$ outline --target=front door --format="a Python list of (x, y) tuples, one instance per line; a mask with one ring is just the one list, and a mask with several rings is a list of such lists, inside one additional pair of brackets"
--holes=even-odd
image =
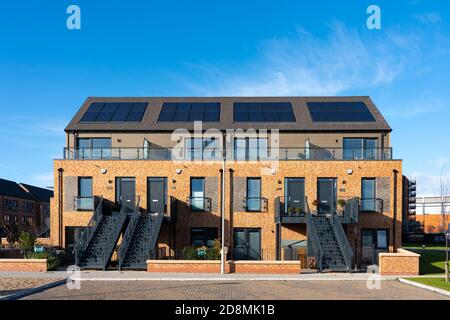
[(336, 209), (336, 178), (318, 178), (317, 189), (318, 210), (318, 214), (333, 214)]
[(305, 193), (304, 178), (286, 178), (285, 183), (285, 212), (290, 215), (294, 215), (301, 214), (305, 212), (304, 208), (305, 200), (305, 196), (304, 198)]
[(366, 267), (370, 265), (378, 265), (378, 254), (381, 252), (388, 252), (388, 230), (384, 229), (364, 229), (361, 234), (362, 240), (362, 267)]
[(167, 179), (162, 177), (148, 177), (148, 183), (147, 187), (148, 193), (147, 197), (148, 201), (148, 213), (166, 213), (166, 185)]
[(135, 206), (135, 178), (127, 177), (119, 177), (121, 178), (116, 178), (116, 202), (122, 205), (126, 205), (131, 207), (129, 208), (131, 208)]
[(246, 228), (241, 229), (234, 229), (234, 247), (233, 254), (235, 260), (261, 260), (261, 233), (260, 229)]

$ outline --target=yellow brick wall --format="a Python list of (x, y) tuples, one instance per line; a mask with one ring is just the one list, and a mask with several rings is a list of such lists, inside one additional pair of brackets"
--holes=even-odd
[[(360, 228), (390, 228), (390, 249), (393, 245), (392, 227), (394, 199), (393, 192), (393, 169), (398, 170), (397, 191), (397, 246), (400, 246), (401, 236), (402, 162), (394, 160), (387, 161), (281, 161), (277, 164), (267, 163), (235, 163), (226, 165), (225, 206), (226, 232), (225, 240), (228, 246), (232, 247), (232, 228), (241, 227), (250, 227), (261, 228), (262, 249), (275, 249), (274, 198), (284, 195), (284, 177), (305, 177), (305, 192), (311, 209), (313, 209), (312, 202), (317, 197), (317, 177), (338, 178), (338, 197), (361, 196), (361, 177), (390, 177), (390, 211), (379, 214), (362, 214), (357, 229), (358, 252), (360, 248)], [(69, 226), (84, 226), (88, 221), (92, 213), (63, 212), (62, 226), (59, 226), (58, 207), (59, 186), (58, 181), (58, 168), (64, 168), (63, 176), (93, 176), (93, 195), (101, 195), (106, 199), (115, 201), (115, 177), (136, 177), (136, 195), (140, 196), (143, 210), (147, 208), (147, 177), (167, 177), (168, 185), (168, 196), (172, 196), (184, 202), (190, 194), (190, 177), (220, 177), (221, 163), (208, 162), (203, 163), (139, 160), (56, 160), (54, 164), (55, 180), (55, 196), (51, 206), (52, 242), (56, 245), (63, 245), (65, 241), (63, 231), (63, 238), (59, 239), (58, 228)], [(262, 197), (268, 198), (268, 212), (259, 213), (235, 212), (230, 216), (230, 169), (234, 170), (233, 177), (261, 177), (262, 185)], [(178, 213), (178, 220), (176, 226), (176, 247), (180, 249), (190, 243), (190, 227), (220, 227), (220, 212), (204, 213), (190, 213), (184, 210)], [(290, 226), (282, 227), (282, 238), (287, 240), (304, 239), (306, 235), (306, 226)], [(350, 226), (348, 233), (351, 242), (354, 243), (353, 235), (354, 229)], [(275, 168), (275, 173), (266, 172), (262, 174), (262, 168), (268, 169)], [(167, 235), (162, 234), (160, 238), (161, 242), (167, 242)], [(219, 195), (221, 190), (220, 179), (217, 179)], [(182, 174), (176, 174), (176, 169), (182, 169)], [(106, 175), (101, 173), (101, 169), (107, 169)], [(349, 175), (347, 169), (352, 169), (353, 173)]]

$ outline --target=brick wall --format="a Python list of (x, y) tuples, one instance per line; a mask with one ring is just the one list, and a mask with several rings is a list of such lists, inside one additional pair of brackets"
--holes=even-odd
[(398, 249), (396, 253), (379, 253), (379, 271), (380, 275), (419, 275), (419, 263), (420, 255), (403, 249)]
[(23, 272), (47, 272), (47, 259), (0, 259), (0, 272), (6, 271)]

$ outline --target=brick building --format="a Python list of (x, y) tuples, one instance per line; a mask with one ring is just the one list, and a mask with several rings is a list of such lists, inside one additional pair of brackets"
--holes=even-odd
[(3, 229), (6, 224), (14, 224), (18, 226), (19, 231), (24, 230), (35, 234), (39, 234), (49, 229), (50, 198), (53, 197), (53, 191), (25, 184), (19, 184), (15, 182), (3, 179), (0, 179), (0, 228)]
[(222, 219), (224, 215), (224, 238), (228, 251), (228, 260), (300, 260), (300, 252), (306, 252), (309, 265), (324, 270), (347, 270), (377, 262), (379, 252), (395, 252), (401, 243), (402, 215), (402, 160), (394, 159), (390, 141), (391, 129), (369, 97), (337, 97), (211, 98), (88, 98), (66, 128), (66, 146), (63, 159), (54, 161), (55, 196), (51, 205), (51, 238), (54, 245), (75, 249), (77, 263), (83, 267), (106, 268), (112, 256), (117, 257), (120, 267), (141, 268), (148, 258), (179, 258), (181, 250), (188, 246), (212, 246), (215, 239), (221, 239)]

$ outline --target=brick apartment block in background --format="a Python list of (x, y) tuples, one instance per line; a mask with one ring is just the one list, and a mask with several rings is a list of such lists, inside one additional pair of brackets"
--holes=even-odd
[[(307, 266), (325, 270), (345, 271), (377, 263), (379, 252), (395, 252), (401, 243), (402, 215), (402, 160), (394, 159), (390, 141), (391, 129), (369, 97), (204, 97), (200, 98), (87, 98), (66, 129), (66, 146), (63, 159), (54, 161), (55, 196), (51, 206), (51, 240), (54, 245), (75, 249), (76, 263), (85, 268), (107, 268), (113, 255), (121, 268), (145, 268), (146, 259), (182, 259), (182, 249), (188, 246), (210, 246), (221, 237), (221, 214), (225, 216), (225, 239), (229, 260), (298, 260), (305, 254)], [(195, 121), (202, 121), (202, 132), (193, 136)], [(173, 130), (184, 129), (174, 139)], [(256, 129), (256, 134), (249, 133), (248, 129)], [(210, 129), (216, 129), (215, 134), (210, 134)]]
[(53, 196), (53, 191), (46, 189), (2, 179), (0, 179), (0, 228), (3, 234), (3, 227), (7, 224), (16, 224), (20, 230), (27, 231), (39, 235), (48, 231), (50, 223), (50, 200)]

